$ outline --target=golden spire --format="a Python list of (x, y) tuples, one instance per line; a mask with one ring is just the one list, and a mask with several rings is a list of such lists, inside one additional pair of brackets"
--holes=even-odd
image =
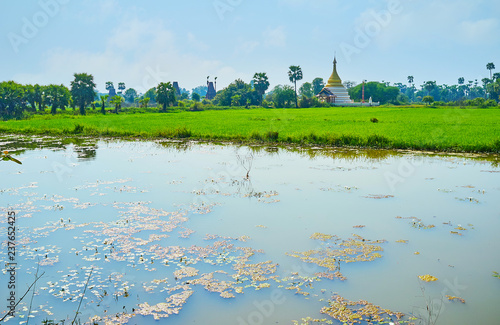
[(337, 72), (336, 66), (337, 62), (336, 59), (336, 55), (334, 58), (333, 65), (334, 65), (332, 74), (330, 77), (326, 86), (327, 88), (331, 87), (335, 87), (342, 86), (342, 82)]

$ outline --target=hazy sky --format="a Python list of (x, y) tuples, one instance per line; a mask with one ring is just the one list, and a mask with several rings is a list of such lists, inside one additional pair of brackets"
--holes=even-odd
[(413, 75), (417, 85), (429, 80), (456, 85), (458, 77), (465, 77), (465, 81), (489, 77), (485, 63), (494, 62), (500, 72), (500, 0), (351, 0), (186, 0), (182, 1), (82, 0), (64, 0), (16, 1), (0, 0), (0, 80), (14, 80), (21, 83), (64, 84), (68, 86), (76, 71), (93, 74), (99, 91), (104, 91), (105, 81), (122, 82), (142, 93), (162, 81), (178, 81), (181, 87), (189, 89), (205, 84), (207, 76), (217, 77), (218, 90), (239, 77), (248, 83), (255, 72), (267, 72), (272, 86), (289, 83), (287, 73), (289, 65), (301, 65), (306, 82), (318, 77), (328, 79), (331, 72), (333, 56), (337, 53), (338, 69), (341, 79), (360, 82), (364, 79), (371, 81), (407, 82), (407, 75)]

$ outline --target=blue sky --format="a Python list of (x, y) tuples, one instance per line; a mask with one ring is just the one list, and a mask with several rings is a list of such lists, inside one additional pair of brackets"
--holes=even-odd
[(333, 56), (336, 51), (339, 73), (342, 79), (360, 82), (364, 79), (374, 81), (406, 82), (408, 75), (413, 75), (417, 85), (429, 80), (455, 85), (459, 76), (467, 81), (489, 77), (485, 63), (494, 62), (500, 72), (500, 0), (358, 0), (348, 1), (326, 0), (188, 0), (181, 1), (73, 0), (0, 1), (0, 80), (14, 80), (21, 83), (64, 84), (68, 86), (75, 72), (87, 72), (94, 76), (98, 90), (104, 91), (105, 81), (122, 82), (142, 93), (162, 81), (178, 81), (181, 87), (189, 89), (205, 84), (207, 76), (217, 77), (218, 90), (238, 78), (249, 82), (255, 72), (267, 72), (272, 86), (289, 83), (287, 73), (289, 65), (301, 65), (305, 82), (320, 76), (327, 80), (331, 72)]

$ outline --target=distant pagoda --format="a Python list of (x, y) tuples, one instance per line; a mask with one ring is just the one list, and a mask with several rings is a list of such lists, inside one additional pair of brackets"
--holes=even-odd
[(346, 88), (342, 83), (342, 81), (337, 72), (336, 65), (337, 64), (336, 57), (334, 57), (333, 65), (333, 71), (330, 77), (326, 86), (318, 93), (317, 97), (320, 99), (329, 103), (342, 105), (343, 104), (352, 104), (353, 102), (350, 98)]
[(206, 99), (210, 100), (214, 99), (216, 95), (216, 91), (213, 82), (208, 82), (207, 80), (207, 93), (205, 97)]

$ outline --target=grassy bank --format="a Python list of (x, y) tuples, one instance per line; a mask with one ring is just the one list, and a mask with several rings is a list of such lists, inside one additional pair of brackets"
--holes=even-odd
[(500, 109), (485, 109), (382, 107), (370, 108), (321, 108), (299, 109), (260, 109), (164, 113), (91, 115), (87, 116), (63, 115), (37, 115), (28, 120), (0, 122), (0, 133), (68, 135), (73, 134), (101, 136), (156, 138), (183, 138), (253, 142), (274, 142), (317, 145), (346, 146), (464, 152), (500, 152)]

